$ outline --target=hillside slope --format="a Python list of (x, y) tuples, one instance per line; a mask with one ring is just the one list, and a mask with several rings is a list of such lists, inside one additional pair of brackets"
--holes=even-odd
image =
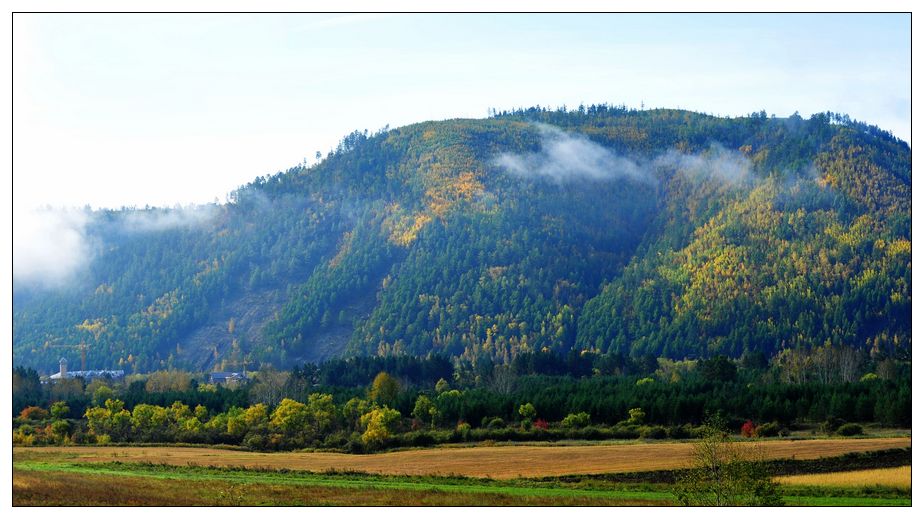
[(481, 120), (430, 122), (373, 134), (354, 132), (321, 163), (258, 179), (233, 193), (231, 203), (184, 210), (129, 210), (92, 213), (84, 234), (94, 256), (69, 285), (47, 289), (14, 283), (14, 362), (52, 371), (61, 355), (76, 363), (76, 350), (53, 345), (87, 343), (89, 366), (145, 371), (169, 366), (201, 369), (272, 363), (281, 367), (343, 354), (442, 353), (472, 360), (508, 361), (522, 351), (548, 350), (680, 357), (833, 345), (891, 354), (910, 351), (911, 271), (911, 160), (908, 145), (877, 129), (839, 116), (718, 118), (679, 110), (638, 111), (596, 106), (571, 112), (528, 109)]

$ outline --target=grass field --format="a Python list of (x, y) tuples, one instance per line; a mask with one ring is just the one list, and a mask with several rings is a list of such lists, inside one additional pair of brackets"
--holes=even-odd
[[(548, 482), (527, 479), (499, 480), (436, 476), (390, 476), (355, 473), (319, 473), (226, 468), (182, 467), (136, 463), (88, 463), (27, 461), (13, 464), (13, 502), (15, 506), (200, 505), (434, 505), (550, 506), (554, 505), (583, 506), (646, 505), (663, 506), (676, 504), (670, 485), (660, 484), (620, 485), (598, 481)], [(853, 492), (848, 489), (796, 487), (797, 492), (787, 493), (784, 486), (784, 499), (787, 504), (835, 506), (910, 505), (910, 492)]]
[(827, 487), (867, 487), (874, 486), (891, 487), (903, 489), (911, 489), (911, 466), (827, 473), (823, 474), (810, 474), (787, 476), (776, 478), (782, 485), (822, 486)]
[[(262, 453), (205, 448), (148, 447), (97, 447), (93, 446), (14, 448), (14, 461), (68, 458), (70, 462), (81, 463), (120, 461), (164, 464), (301, 470), (318, 472), (331, 471), (356, 471), (375, 474), (404, 475), (455, 475), (501, 479), (579, 474), (615, 473), (679, 469), (688, 466), (692, 443), (654, 442), (592, 445), (522, 445), (451, 447), (399, 451), (365, 455), (309, 452)], [(767, 458), (810, 459), (835, 456), (846, 453), (910, 447), (910, 438), (894, 438), (799, 440), (781, 440), (754, 442), (748, 445), (759, 445)]]
[[(671, 484), (654, 480), (618, 482), (611, 475), (642, 470), (670, 470), (687, 467), (690, 443), (661, 442), (587, 445), (461, 447), (403, 451), (369, 455), (350, 455), (323, 453), (259, 453), (208, 448), (159, 447), (61, 447), (13, 448), (13, 504), (17, 506), (198, 505), (332, 505), (551, 506), (676, 505)], [(885, 482), (903, 478), (901, 470), (883, 469), (808, 475), (808, 479), (780, 478), (786, 504), (838, 506), (911, 505), (910, 487), (854, 487), (850, 482), (874, 476)], [(759, 442), (766, 456), (779, 458), (819, 459), (849, 452), (884, 450), (910, 446), (909, 438), (884, 439), (779, 441)], [(798, 466), (818, 466), (816, 462), (803, 461)]]
[(460, 506), (494, 505), (499, 506), (540, 506), (672, 505), (674, 497), (668, 492), (624, 492), (574, 491), (551, 488), (528, 488), (431, 481), (405, 481), (405, 476), (385, 481), (375, 476), (354, 475), (347, 478), (328, 475), (267, 474), (257, 471), (218, 471), (204, 473), (187, 468), (172, 468), (168, 471), (134, 467), (64, 466), (58, 465), (13, 470), (13, 503), (17, 506), (39, 506), (58, 505), (81, 506), (132, 505), (167, 506), (182, 505), (285, 505), (319, 506), (323, 505)]

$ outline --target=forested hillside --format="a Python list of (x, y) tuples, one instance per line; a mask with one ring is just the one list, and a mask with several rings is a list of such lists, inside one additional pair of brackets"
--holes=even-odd
[(89, 213), (84, 238), (93, 254), (67, 285), (39, 287), (14, 281), (14, 362), (49, 373), (62, 355), (78, 366), (79, 350), (57, 345), (87, 344), (88, 367), (142, 372), (172, 367), (199, 370), (281, 367), (348, 354), (442, 354), (475, 364), (481, 359), (508, 364), (525, 352), (547, 351), (561, 355), (682, 358), (844, 347), (876, 356), (911, 358), (911, 152), (907, 144), (876, 128), (836, 115), (722, 118), (678, 110), (629, 111), (623, 107), (592, 106), (574, 111), (531, 109), (500, 113), (489, 119), (430, 122), (373, 133), (355, 131), (321, 162), (257, 179), (233, 193), (229, 202), (190, 209), (138, 209)]

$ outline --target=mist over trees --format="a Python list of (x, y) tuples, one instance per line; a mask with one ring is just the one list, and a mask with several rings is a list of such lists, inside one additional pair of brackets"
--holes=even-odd
[(658, 368), (658, 359), (777, 358), (792, 383), (853, 381), (864, 362), (909, 359), (911, 325), (910, 148), (886, 132), (832, 113), (778, 118), (760, 112), (737, 118), (721, 118), (679, 110), (636, 110), (595, 104), (574, 111), (533, 108), (503, 112), (489, 119), (434, 122), (375, 132), (353, 132), (320, 163), (254, 179), (231, 195), (229, 202), (188, 217), (162, 209), (94, 212), (81, 229), (89, 248), (82, 276), (55, 289), (14, 281), (14, 356), (16, 364), (51, 373), (62, 355), (76, 366), (79, 352), (58, 346), (86, 344), (88, 367), (129, 371), (285, 368), (344, 355), (438, 355), (457, 369), (509, 389), (500, 367), (558, 375), (566, 371), (605, 375), (631, 372), (636, 365)]

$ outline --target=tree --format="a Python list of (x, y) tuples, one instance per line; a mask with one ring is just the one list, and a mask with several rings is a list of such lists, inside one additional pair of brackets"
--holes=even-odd
[(585, 412), (581, 412), (576, 414), (573, 413), (568, 415), (562, 420), (561, 425), (568, 428), (579, 428), (588, 426), (590, 423), (590, 415)]
[(312, 393), (309, 396), (307, 405), (312, 431), (316, 436), (325, 433), (333, 424), (337, 414), (337, 409), (333, 401), (333, 396), (329, 394)]
[(51, 425), (51, 432), (59, 442), (65, 440), (70, 432), (71, 427), (68, 421), (63, 419), (54, 421)]
[(700, 361), (698, 368), (701, 374), (705, 380), (721, 382), (733, 381), (737, 373), (737, 369), (734, 363), (727, 357), (723, 355), (719, 355), (709, 359)]
[(634, 425), (639, 425), (643, 424), (645, 420), (646, 414), (641, 408), (633, 408), (629, 410), (629, 416), (628, 423)]
[(416, 401), (412, 414), (416, 419), (423, 423), (432, 425), (437, 415), (437, 408), (426, 395), (420, 395)]
[(37, 405), (40, 401), (42, 397), (42, 388), (38, 374), (34, 369), (30, 368), (16, 367), (13, 372), (12, 388), (13, 398), (13, 411), (15, 412), (31, 405)]
[(449, 384), (444, 378), (440, 378), (435, 385), (435, 390), (437, 394), (441, 394), (449, 389)]
[(35, 406), (31, 406), (22, 410), (20, 414), (20, 418), (28, 420), (42, 420), (48, 417), (48, 411), (39, 407)]
[(372, 406), (368, 401), (354, 397), (348, 401), (343, 405), (342, 412), (343, 417), (348, 427), (357, 430), (361, 425), (360, 421), (362, 416), (369, 412), (372, 408)]
[(705, 422), (703, 436), (693, 447), (691, 469), (679, 477), (673, 492), (683, 506), (779, 506), (783, 504), (780, 496), (778, 483), (773, 482), (759, 450), (755, 448), (746, 449), (742, 444), (734, 444), (719, 417), (713, 416)]
[(538, 413), (532, 403), (526, 403), (519, 406), (518, 412), (523, 419), (524, 427), (528, 427), (532, 422)]
[(109, 387), (105, 385), (98, 385), (92, 394), (92, 400), (94, 405), (98, 406), (102, 406), (108, 400), (114, 398), (114, 391)]
[(361, 437), (362, 441), (367, 445), (380, 446), (390, 437), (392, 426), (399, 420), (401, 416), (400, 412), (387, 407), (383, 407), (374, 409), (362, 416), (360, 420), (361, 425), (365, 430)]
[(145, 390), (149, 393), (173, 391), (187, 391), (191, 385), (192, 378), (189, 373), (181, 371), (172, 370), (170, 371), (157, 371), (149, 375), (145, 385)]
[(55, 419), (65, 419), (70, 412), (70, 409), (66, 402), (60, 401), (53, 403), (50, 408), (51, 417)]
[(400, 390), (400, 383), (392, 376), (385, 372), (380, 372), (374, 379), (369, 392), (369, 399), (384, 405), (393, 404)]
[(304, 404), (288, 398), (284, 398), (272, 413), (270, 422), (272, 426), (288, 436), (295, 436), (297, 432), (303, 431), (309, 425), (309, 416), (308, 407)]
[(291, 395), (287, 395), (286, 388), (290, 378), (290, 373), (285, 371), (279, 371), (267, 368), (258, 372), (254, 378), (254, 382), (250, 388), (249, 393), (251, 403), (260, 403), (270, 406), (276, 405), (284, 398)]

